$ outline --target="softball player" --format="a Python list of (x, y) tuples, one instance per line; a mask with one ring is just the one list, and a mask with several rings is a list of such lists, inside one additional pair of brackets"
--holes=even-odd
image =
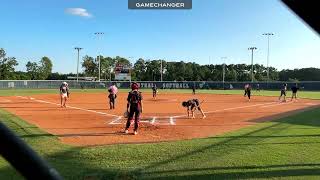
[(194, 96), (196, 92), (196, 88), (194, 84), (192, 87), (192, 93)]
[(139, 89), (139, 85), (136, 83), (132, 83), (131, 88), (133, 90), (129, 92), (127, 99), (127, 105), (128, 119), (126, 124), (125, 131), (126, 135), (129, 131), (128, 130), (130, 126), (132, 119), (133, 121), (133, 116), (135, 116), (134, 123), (134, 135), (138, 134), (138, 130), (139, 124), (140, 116), (143, 110), (142, 95), (140, 91), (137, 89)]
[(244, 97), (248, 96), (248, 100), (250, 101), (251, 97), (251, 88), (250, 84), (246, 84), (245, 87), (244, 91), (245, 91)]
[(256, 92), (257, 91), (261, 92), (260, 91), (260, 84), (257, 84)]
[(279, 101), (280, 101), (282, 96), (283, 96), (283, 102), (286, 102), (286, 97), (287, 85), (288, 84), (284, 83), (281, 88), (281, 93), (279, 97)]
[(247, 89), (249, 85), (250, 84), (245, 84), (244, 89), (244, 97), (246, 97), (247, 93)]
[(190, 112), (192, 116), (192, 118), (195, 118), (195, 116), (194, 112), (197, 108), (202, 114), (203, 118), (207, 118), (206, 117), (201, 107), (200, 106), (199, 100), (197, 99), (193, 99), (186, 101), (182, 102), (182, 106), (187, 108), (187, 114), (189, 118), (190, 116)]
[(109, 101), (110, 109), (115, 109), (115, 101), (117, 97), (118, 88), (117, 90), (117, 88), (114, 84), (108, 88), (109, 96), (108, 94)]
[(156, 99), (157, 93), (157, 87), (155, 83), (152, 88), (153, 94), (153, 99)]
[(67, 83), (65, 82), (63, 82), (60, 87), (60, 93), (61, 103), (61, 107), (66, 107), (66, 103), (68, 98), (69, 98), (69, 93), (70, 95), (69, 90), (69, 88)]
[(299, 89), (298, 84), (295, 84), (292, 88), (291, 86), (292, 94), (291, 101), (292, 101), (294, 97), (296, 102), (297, 100), (297, 92)]

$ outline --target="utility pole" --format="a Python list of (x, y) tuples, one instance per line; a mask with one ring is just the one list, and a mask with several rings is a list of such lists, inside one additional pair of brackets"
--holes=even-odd
[(131, 56), (127, 58), (129, 59), (131, 65), (130, 70), (129, 74), (130, 72), (130, 83), (131, 81), (131, 73), (134, 67), (134, 57)]
[(275, 34), (272, 33), (265, 33), (261, 35), (267, 36), (268, 43), (267, 56), (267, 82), (269, 82), (269, 37)]
[(256, 47), (251, 47), (247, 49), (250, 50), (251, 50), (251, 81), (252, 83), (254, 78), (253, 73), (253, 51), (257, 49)]
[(79, 65), (79, 54), (80, 50), (81, 50), (84, 48), (76, 47), (73, 49), (77, 50), (78, 54), (77, 58), (78, 56), (77, 61), (77, 83), (79, 79), (78, 71)]
[[(101, 75), (100, 77), (101, 73), (101, 62), (100, 55), (100, 51), (98, 52), (98, 56), (99, 70), (99, 76), (98, 74), (99, 78), (98, 76), (99, 82), (101, 78), (100, 79)], [(104, 32), (97, 32), (95, 33), (94, 33), (97, 37), (98, 38), (103, 35), (104, 35)]]
[(161, 58), (161, 69), (160, 67), (161, 71), (161, 83), (163, 80), (163, 66), (162, 62), (163, 60)]
[(221, 57), (221, 58), (223, 62), (223, 81), (222, 79), (223, 85), (223, 90), (225, 87), (225, 64), (226, 66), (225, 61), (227, 58), (228, 57)]

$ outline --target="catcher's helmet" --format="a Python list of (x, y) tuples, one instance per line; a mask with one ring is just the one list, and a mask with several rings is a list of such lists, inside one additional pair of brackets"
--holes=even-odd
[(131, 88), (132, 90), (136, 90), (140, 88), (139, 87), (138, 83), (134, 82), (133, 84), (132, 82)]

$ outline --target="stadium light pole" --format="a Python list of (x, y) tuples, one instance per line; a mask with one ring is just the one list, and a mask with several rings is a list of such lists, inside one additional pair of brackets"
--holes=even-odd
[[(99, 79), (98, 77), (99, 81), (100, 82), (101, 77), (100, 79), (101, 69), (101, 65), (100, 54), (100, 50), (98, 53), (99, 70)], [(97, 32), (95, 33), (94, 33), (97, 37), (98, 38), (103, 35), (104, 35), (104, 32)]]
[(256, 47), (251, 47), (247, 49), (250, 50), (251, 50), (251, 80), (253, 83), (253, 51), (257, 49)]
[(267, 82), (269, 82), (269, 37), (275, 34), (272, 33), (265, 33), (261, 35), (267, 36), (268, 43), (267, 56)]
[(225, 62), (227, 58), (228, 57), (221, 57), (221, 58), (223, 62), (223, 81), (222, 79), (223, 84), (223, 88), (224, 90), (225, 78)]
[(128, 58), (131, 64), (132, 61), (132, 67), (130, 67), (130, 83), (131, 81), (131, 72), (134, 67), (134, 58), (134, 57), (132, 56), (128, 57)]
[(162, 63), (163, 60), (161, 58), (160, 62), (161, 60), (161, 83), (163, 80), (163, 63), (162, 65), (163, 61)]
[(78, 54), (77, 59), (77, 83), (79, 79), (78, 71), (79, 65), (79, 54), (80, 50), (81, 50), (84, 48), (76, 47), (73, 49), (77, 50)]

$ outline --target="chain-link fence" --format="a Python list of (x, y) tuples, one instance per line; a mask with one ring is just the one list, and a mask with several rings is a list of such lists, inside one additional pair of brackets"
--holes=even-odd
[[(165, 81), (161, 82), (157, 81), (142, 81), (138, 82), (142, 88), (151, 88), (155, 83), (159, 89), (190, 89), (194, 87), (197, 89), (243, 89), (245, 84), (250, 83), (253, 89), (259, 88), (267, 90), (276, 90), (280, 89), (283, 83), (287, 83), (289, 88), (296, 84), (295, 82), (232, 82), (228, 82), (202, 81)], [(19, 89), (55, 89), (59, 88), (63, 81), (57, 80), (0, 80), (0, 89), (6, 89), (10, 88)], [(108, 87), (112, 84), (115, 83), (117, 87), (122, 88), (129, 88), (131, 82), (125, 81), (103, 81), (99, 82), (95, 81), (79, 81), (71, 80), (66, 82), (68, 83), (70, 88), (83, 89), (95, 89), (93, 88), (102, 89)], [(320, 81), (306, 81), (302, 82), (297, 82), (298, 86), (304, 88), (304, 90), (316, 91), (320, 90)]]

